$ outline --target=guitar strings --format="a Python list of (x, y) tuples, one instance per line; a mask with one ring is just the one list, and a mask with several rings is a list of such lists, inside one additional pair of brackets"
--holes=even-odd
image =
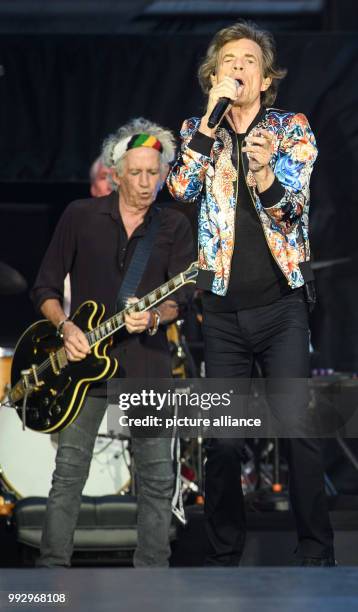
[[(124, 326), (124, 316), (133, 312), (145, 311), (159, 302), (165, 297), (169, 295), (186, 284), (194, 281), (197, 275), (196, 262), (189, 267), (189, 274), (187, 271), (180, 273), (165, 283), (157, 289), (149, 293), (137, 302), (129, 306), (92, 330), (85, 332), (85, 336), (92, 342), (90, 335), (95, 335), (95, 331), (103, 329), (106, 333), (105, 325), (115, 323), (115, 329), (108, 332), (94, 343), (90, 343), (91, 348), (103, 340), (117, 332), (120, 328)], [(37, 374), (42, 374), (51, 364), (51, 359), (48, 358), (38, 366), (36, 370)], [(56, 351), (56, 356), (62, 350), (64, 350), (64, 346)], [(37, 383), (33, 374), (32, 374), (33, 382)], [(145, 308), (140, 307), (141, 303), (145, 305)], [(189, 275), (195, 273), (192, 277)], [(155, 299), (152, 301), (153, 295)], [(180, 281), (178, 285), (175, 284)]]

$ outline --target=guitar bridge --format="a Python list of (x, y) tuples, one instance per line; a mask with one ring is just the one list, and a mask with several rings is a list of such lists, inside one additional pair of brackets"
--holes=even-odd
[(33, 376), (34, 381), (35, 383), (35, 387), (39, 387), (40, 386), (44, 383), (39, 380), (37, 372), (37, 368), (36, 365), (32, 364), (30, 369), (29, 371)]

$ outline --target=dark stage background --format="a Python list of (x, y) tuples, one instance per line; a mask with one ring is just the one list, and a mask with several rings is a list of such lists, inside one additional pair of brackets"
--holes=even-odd
[[(105, 136), (131, 117), (142, 115), (170, 127), (177, 133), (184, 117), (200, 114), (204, 103), (196, 78), (198, 63), (206, 48), (210, 36), (178, 33), (170, 35), (157, 34), (108, 36), (79, 35), (3, 35), (0, 40), (0, 63), (6, 72), (0, 80), (0, 146), (1, 150), (0, 181), (1, 238), (0, 259), (18, 269), (31, 285), (58, 216), (69, 201), (88, 194), (88, 167), (99, 152), (101, 142)], [(312, 181), (311, 235), (314, 258), (317, 262), (346, 257), (351, 261), (317, 271), (319, 304), (312, 318), (313, 344), (319, 354), (318, 365), (339, 370), (358, 371), (358, 292), (357, 273), (358, 169), (358, 38), (356, 33), (281, 33), (276, 36), (280, 63), (290, 70), (281, 87), (276, 106), (306, 113), (317, 137), (320, 153)], [(27, 295), (1, 298), (0, 345), (12, 344), (22, 330), (36, 317)], [(163, 192), (162, 201), (169, 200), (168, 194)]]

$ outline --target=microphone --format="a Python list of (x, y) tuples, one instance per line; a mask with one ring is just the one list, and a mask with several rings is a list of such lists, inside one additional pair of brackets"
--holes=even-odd
[[(221, 97), (218, 101), (210, 115), (207, 123), (209, 128), (213, 128), (219, 123), (226, 111), (228, 107), (232, 102), (231, 98), (225, 97)], [(236, 79), (236, 82), (239, 87), (241, 87), (243, 83), (242, 83), (241, 79)]]
[(233, 101), (227, 97), (221, 97), (218, 101), (210, 115), (207, 123), (209, 128), (214, 128), (219, 122), (222, 117), (226, 111), (229, 105)]

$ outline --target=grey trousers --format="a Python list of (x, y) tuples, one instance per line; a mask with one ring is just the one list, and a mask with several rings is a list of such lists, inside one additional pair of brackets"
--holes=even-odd
[[(89, 397), (86, 402), (79, 416), (74, 423), (60, 433), (56, 461), (42, 535), (41, 552), (38, 566), (50, 567), (55, 566), (70, 566), (73, 549), (73, 540), (81, 503), (81, 495), (88, 476), (96, 436), (106, 409), (106, 398)], [(171, 504), (174, 480), (171, 452), (171, 440), (167, 438), (132, 438), (132, 446), (137, 473), (138, 497), (138, 543), (134, 558), (134, 567), (155, 566), (167, 566), (170, 553), (169, 532), (171, 521)]]

